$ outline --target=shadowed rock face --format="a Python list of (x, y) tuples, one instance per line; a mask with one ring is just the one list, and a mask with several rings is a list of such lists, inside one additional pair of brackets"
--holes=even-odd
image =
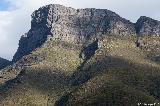
[(0, 69), (1, 69), (5, 67), (10, 64), (10, 61), (6, 60), (7, 59), (0, 58)]
[(138, 20), (136, 24), (133, 23), (121, 17), (115, 13), (109, 10), (105, 9), (96, 9), (92, 8), (82, 9), (76, 9), (55, 4), (51, 4), (53, 5), (48, 5), (41, 8), (35, 11), (32, 15), (31, 28), (28, 33), (22, 36), (19, 42), (19, 47), (13, 59), (14, 62), (18, 60), (25, 55), (29, 54), (31, 52), (42, 45), (48, 38), (56, 39), (67, 42), (80, 43), (84, 42), (87, 40), (91, 39), (100, 38), (105, 34), (105, 35), (109, 34), (122, 36), (141, 35), (160, 35), (160, 25), (158, 21), (151, 19), (147, 17), (142, 17)]
[(92, 43), (88, 45), (83, 49), (82, 50), (80, 55), (82, 55), (80, 57), (84, 60), (86, 61), (87, 60), (91, 58), (95, 53), (98, 48), (98, 40), (97, 40)]
[(99, 37), (103, 34), (124, 35), (135, 35), (136, 33), (134, 26), (134, 24), (127, 20), (121, 17), (115, 13), (106, 9), (76, 9), (59, 5), (48, 5), (46, 6), (41, 8), (35, 11), (32, 15), (31, 30), (30, 28), (29, 32), (22, 36), (19, 42), (19, 47), (15, 55), (14, 56), (13, 61), (17, 61), (18, 60), (23, 56), (30, 53), (32, 51), (36, 48), (42, 45), (47, 39), (47, 37), (51, 37), (55, 39), (57, 39), (68, 42), (72, 42), (76, 43), (81, 42), (87, 39), (98, 37)]
[(155, 36), (159, 36), (160, 34), (160, 22), (151, 18), (145, 16), (141, 16), (138, 20), (136, 24), (136, 30), (138, 35)]

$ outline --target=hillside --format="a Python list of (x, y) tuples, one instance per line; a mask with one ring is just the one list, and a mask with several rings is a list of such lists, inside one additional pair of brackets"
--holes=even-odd
[(104, 34), (123, 35), (123, 36), (127, 35), (127, 36), (136, 34), (136, 31), (134, 27), (134, 24), (127, 20), (121, 17), (117, 14), (109, 10), (105, 9), (76, 9), (54, 4), (55, 5), (48, 5), (38, 9), (32, 14), (31, 28), (28, 33), (24, 34), (21, 38), (19, 43), (19, 47), (16, 53), (13, 58), (13, 62), (18, 60), (25, 55), (29, 54), (31, 52), (42, 45), (45, 41), (51, 37), (55, 38), (53, 39), (58, 39), (62, 41), (73, 43), (80, 43), (84, 42), (89, 39), (92, 39), (100, 37)]
[[(71, 89), (73, 88), (68, 84), (69, 78), (69, 77), (76, 69), (80, 64), (81, 61), (79, 57), (79, 53), (78, 46), (74, 45), (73, 44), (73, 48), (69, 48), (66, 46), (72, 47), (72, 45), (70, 44), (61, 44), (57, 42), (49, 42), (43, 47), (38, 49), (31, 54), (23, 58), (15, 64), (13, 66), (15, 67), (8, 67), (1, 72), (0, 75), (1, 77), (0, 82), (2, 85), (0, 89), (0, 99), (2, 106), (30, 106), (34, 105), (47, 106), (47, 104), (51, 104), (53, 103), (61, 96)], [(14, 80), (9, 80), (12, 79)]]
[[(42, 7), (34, 12), (32, 15), (31, 28), (28, 33), (22, 36), (19, 42), (19, 47), (13, 59), (13, 64), (0, 70), (0, 102), (1, 106), (137, 106), (139, 102), (142, 105), (156, 103), (156, 106), (158, 106), (160, 102), (160, 39), (158, 30), (160, 30), (159, 25), (160, 25), (159, 21), (146, 17), (142, 17), (138, 19), (137, 23), (133, 23), (121, 17), (117, 14), (107, 9), (76, 9), (53, 4)], [(148, 29), (156, 29), (157, 30), (150, 30)]]
[[(146, 102), (150, 103), (159, 101), (159, 83), (160, 67), (159, 63), (154, 62), (150, 59), (156, 55), (151, 55), (143, 49), (138, 48), (135, 44), (136, 38), (134, 37), (119, 37), (109, 36), (103, 39), (103, 46), (97, 50), (96, 49), (95, 55), (88, 60), (84, 63), (83, 67), (79, 67), (83, 61), (79, 56), (81, 47), (76, 45), (72, 45), (67, 43), (59, 43), (53, 40), (49, 41), (42, 47), (33, 52), (25, 58), (21, 59), (17, 64), (17, 69), (6, 69), (7, 73), (12, 73), (12, 78), (17, 77), (13, 80), (7, 81), (4, 86), (1, 87), (1, 103), (5, 106), (28, 106), (37, 105), (47, 106), (48, 104), (52, 104), (56, 101), (57, 105), (60, 106), (62, 100), (67, 102), (63, 102), (63, 104), (71, 106), (78, 105), (103, 105), (105, 106), (110, 104), (111, 106), (118, 105), (122, 105), (126, 104), (126, 106), (131, 105), (136, 106), (135, 104), (139, 102)], [(147, 37), (151, 42), (155, 42), (155, 37)], [(10, 78), (4, 74), (0, 73), (2, 74), (4, 79)], [(67, 94), (69, 94), (61, 99), (60, 97)], [(160, 40), (157, 36), (157, 44)], [(12, 71), (18, 72), (13, 74)], [(150, 45), (146, 47), (150, 49)], [(141, 38), (146, 39), (146, 36)], [(21, 72), (18, 74), (19, 69)], [(20, 68), (21, 65), (24, 68)]]
[(1, 69), (7, 66), (8, 64), (9, 66), (10, 61), (2, 58), (0, 58), (0, 69)]
[[(149, 59), (148, 53), (144, 50), (136, 47), (135, 42), (135, 38), (133, 37), (123, 38), (125, 37), (115, 38), (114, 35), (103, 40), (103, 47), (96, 51), (96, 53), (90, 60), (86, 62), (83, 68), (73, 74), (71, 82), (73, 86), (74, 85), (78, 86), (76, 89), (63, 97), (58, 101), (57, 100), (56, 106), (76, 106), (74, 105), (81, 106), (136, 106), (140, 103), (156, 103), (160, 101), (159, 94), (160, 96), (159, 88), (160, 78), (159, 80), (160, 72), (160, 64), (158, 64)], [(155, 38), (147, 37), (147, 39), (153, 42)], [(146, 40), (146, 36), (141, 38)], [(158, 37), (157, 43), (160, 41)]]

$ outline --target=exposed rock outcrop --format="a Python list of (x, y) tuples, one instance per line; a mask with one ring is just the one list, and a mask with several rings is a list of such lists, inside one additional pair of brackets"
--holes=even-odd
[(81, 52), (80, 56), (81, 55), (80, 57), (84, 60), (87, 60), (91, 58), (95, 53), (95, 52), (98, 48), (98, 40), (95, 40), (93, 43), (89, 44), (85, 47), (84, 48)]
[(121, 17), (117, 14), (109, 10), (105, 9), (96, 9), (92, 8), (80, 9), (75, 9), (70, 7), (66, 7), (61, 5), (56, 4), (52, 4), (43, 7), (35, 11), (32, 15), (31, 28), (28, 33), (22, 36), (19, 42), (19, 47), (13, 59), (14, 62), (18, 60), (25, 55), (29, 54), (31, 52), (44, 43), (48, 39), (56, 39), (67, 42), (81, 43), (91, 39), (100, 38), (104, 35), (110, 34), (112, 35), (127, 36), (136, 35), (159, 36), (160, 34), (160, 22), (158, 21), (144, 16), (139, 18), (138, 20), (135, 24)]
[(2, 58), (0, 58), (0, 69), (4, 68), (5, 67), (10, 64), (10, 61)]
[(160, 22), (151, 18), (145, 16), (141, 16), (138, 20), (135, 25), (136, 27), (136, 31), (138, 35), (153, 36), (160, 36)]
[(131, 35), (135, 35), (136, 33), (134, 26), (134, 24), (127, 20), (121, 17), (115, 13), (106, 9), (93, 9), (95, 8), (88, 9), (90, 8), (84, 9), (76, 9), (68, 7), (65, 7), (61, 5), (54, 4), (52, 5), (48, 5), (41, 8), (35, 11), (32, 15), (32, 17), (31, 28), (29, 32), (22, 36), (19, 42), (19, 47), (13, 59), (13, 61), (17, 61), (18, 60), (23, 56), (30, 53), (32, 51), (36, 48), (42, 45), (47, 39), (48, 38), (53, 37), (51, 38), (62, 40), (62, 41), (78, 43), (83, 41), (87, 39), (95, 38), (96, 37), (100, 37), (104, 34), (122, 35), (127, 36)]

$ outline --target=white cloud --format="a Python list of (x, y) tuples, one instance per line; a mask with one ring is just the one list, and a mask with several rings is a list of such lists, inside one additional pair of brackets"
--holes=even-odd
[(134, 22), (142, 15), (148, 16), (160, 20), (160, 9), (159, 4), (160, 6), (160, 1), (158, 0), (93, 0), (44, 0), (7, 0), (10, 4), (8, 10), (9, 11), (0, 11), (0, 57), (6, 58), (8, 59), (12, 59), (12, 57), (16, 51), (18, 47), (18, 42), (20, 38), (20, 36), (26, 32), (30, 29), (30, 20), (31, 22), (30, 16), (32, 12), (42, 6), (49, 4), (60, 4), (76, 8), (91, 8), (89, 7), (96, 8), (104, 8), (109, 9), (117, 13), (123, 17), (128, 19)]
[(3, 57), (7, 58), (11, 57), (12, 53), (10, 53), (15, 51), (13, 50), (17, 47), (14, 47), (13, 43), (11, 42), (13, 42), (11, 38), (10, 30), (8, 30), (8, 28), (11, 24), (12, 26), (12, 17), (10, 16), (10, 12), (0, 12), (0, 56)]

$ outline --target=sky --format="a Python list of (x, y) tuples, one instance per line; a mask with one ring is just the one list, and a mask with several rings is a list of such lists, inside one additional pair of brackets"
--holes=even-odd
[(79, 8), (99, 8), (112, 10), (124, 18), (125, 18), (133, 22), (137, 22), (135, 21), (141, 16), (147, 16), (155, 19), (160, 20), (160, 0), (0, 0), (0, 57), (11, 60), (16, 51), (18, 47), (18, 44), (20, 37), (30, 29), (31, 17), (32, 12), (42, 6), (49, 4), (60, 4), (68, 7)]

